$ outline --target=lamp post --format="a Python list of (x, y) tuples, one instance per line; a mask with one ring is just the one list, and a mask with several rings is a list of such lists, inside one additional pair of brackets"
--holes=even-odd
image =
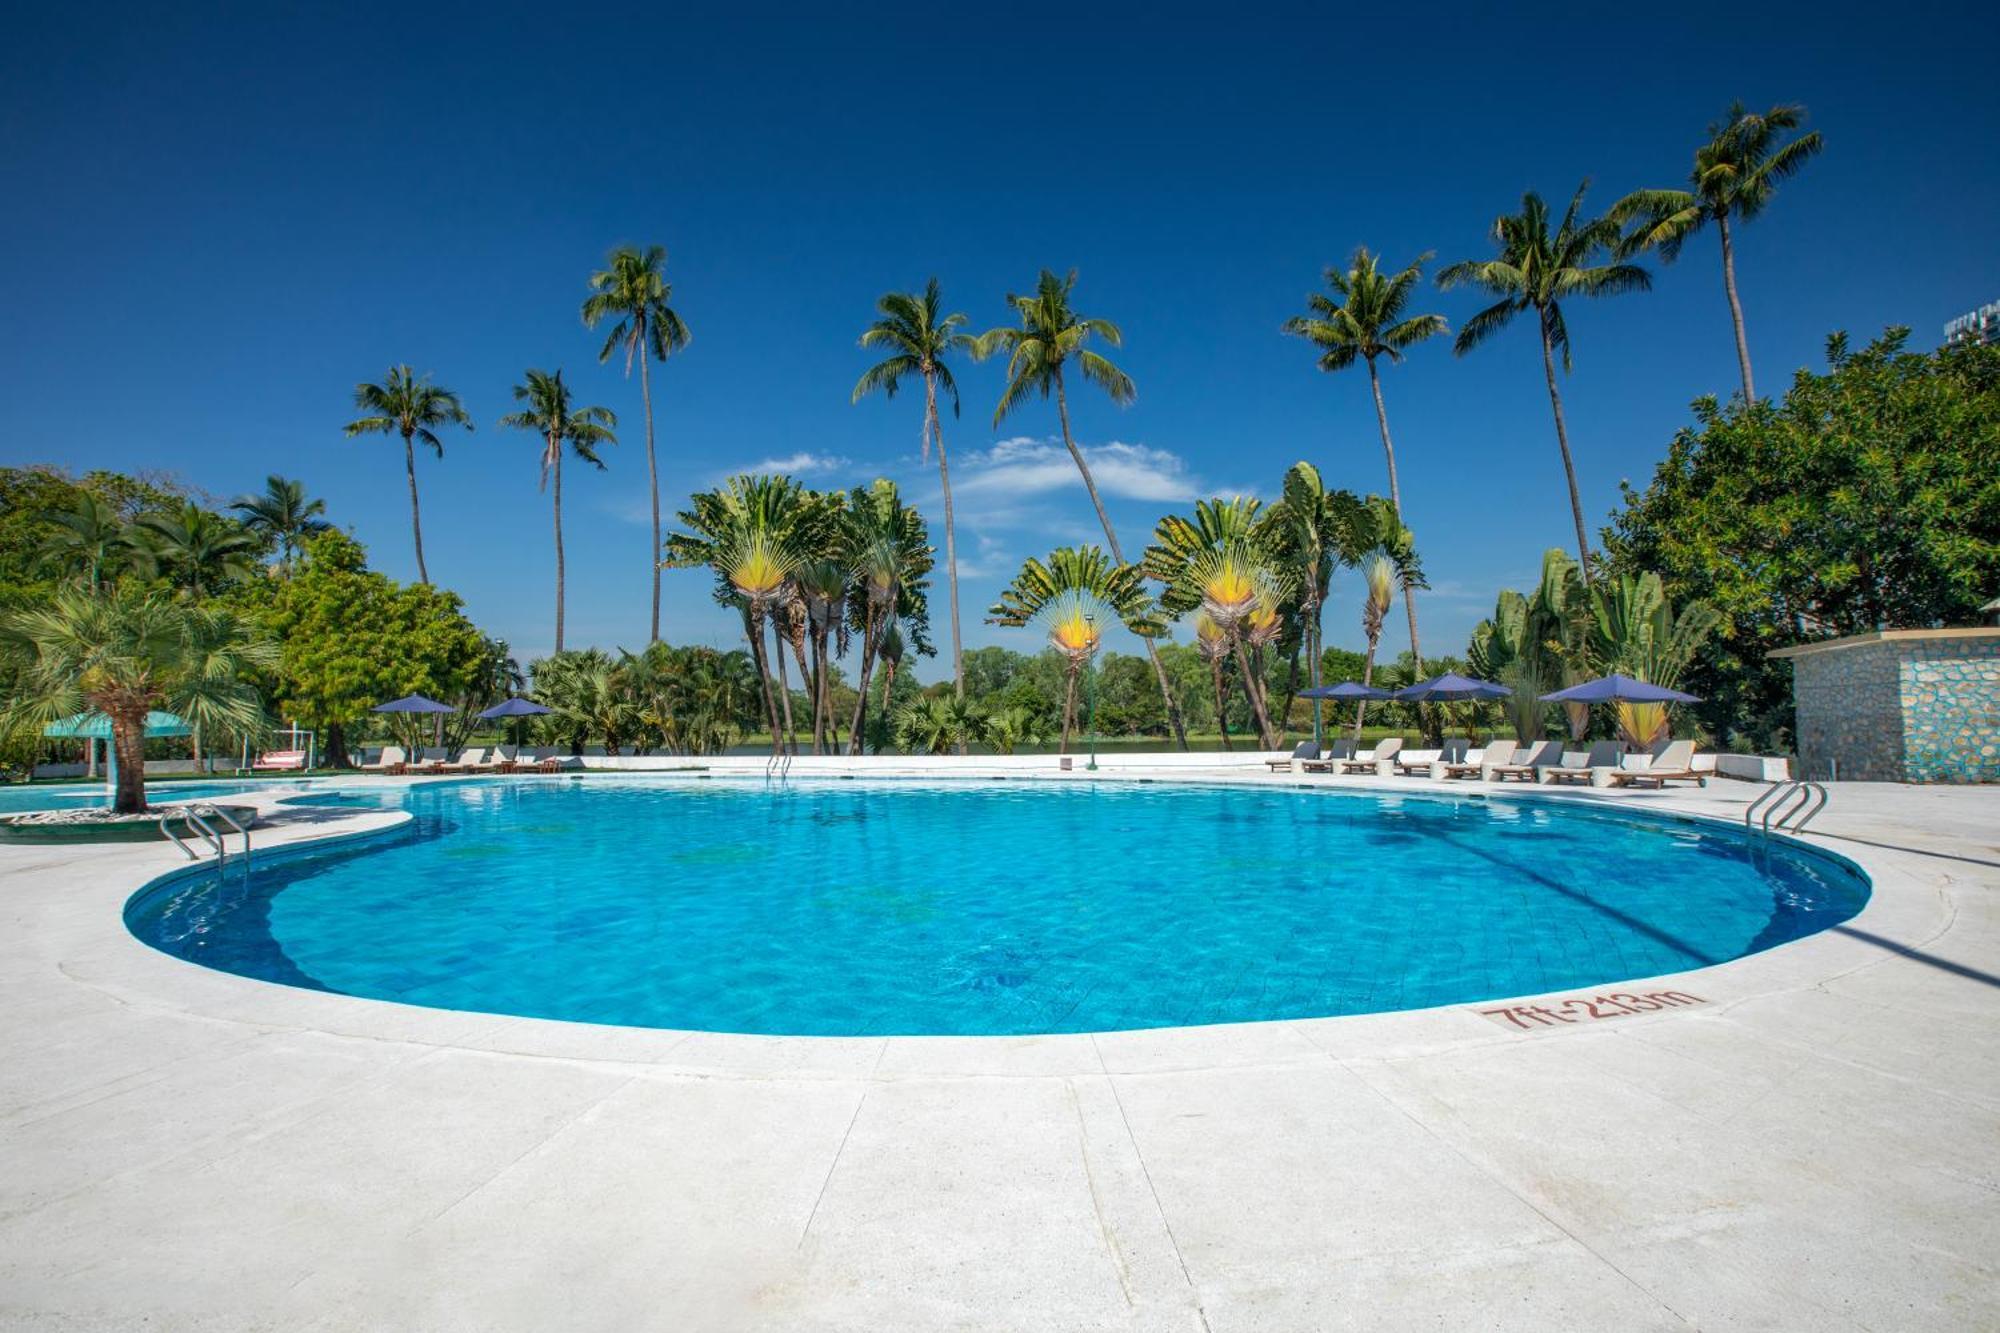
[(1095, 626), (1095, 616), (1091, 613), (1086, 619), (1092, 651), (1086, 667), (1087, 721), (1089, 756), (1086, 771), (1095, 772), (1097, 768), (1095, 757), (1095, 653), (1097, 641)]

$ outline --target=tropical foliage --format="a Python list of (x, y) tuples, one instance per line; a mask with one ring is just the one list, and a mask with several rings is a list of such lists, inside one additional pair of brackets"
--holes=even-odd
[(415, 466), (415, 444), (421, 442), (442, 458), (444, 446), (436, 431), (451, 424), (473, 430), (473, 424), (456, 393), (431, 383), (428, 373), (419, 379), (408, 364), (391, 367), (383, 383), (362, 382), (354, 388), (354, 405), (363, 415), (345, 426), (345, 435), (380, 434), (401, 436), (404, 446), (415, 555), (420, 582), (429, 583), (423, 549), (419, 497)]
[(1147, 640), (1163, 631), (1153, 603), (1144, 588), (1141, 568), (1117, 561), (1095, 545), (1056, 549), (1044, 560), (1030, 557), (988, 613), (989, 623), (1012, 627), (1034, 626), (1042, 630), (1064, 665), (1060, 752), (1066, 752), (1077, 721), (1077, 688), (1079, 677), (1099, 651), (1104, 631), (1114, 622)]
[(502, 417), (500, 425), (532, 432), (540, 438), (540, 487), (552, 493), (555, 570), (554, 648), (559, 653), (563, 650), (566, 571), (562, 524), (562, 462), (566, 452), (602, 471), (605, 466), (597, 451), (602, 445), (615, 443), (616, 414), (601, 406), (577, 407), (559, 369), (552, 373), (531, 368), (512, 392), (515, 400), (526, 405), (520, 410)]

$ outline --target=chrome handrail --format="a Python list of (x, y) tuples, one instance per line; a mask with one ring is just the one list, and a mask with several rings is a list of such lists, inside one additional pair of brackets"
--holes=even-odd
[(159, 819), (159, 826), (162, 836), (170, 840), (191, 861), (199, 859), (196, 853), (188, 846), (186, 841), (170, 827), (169, 821), (175, 815), (185, 812), (174, 810), (162, 810)]
[(1753, 827), (1766, 836), (1774, 827), (1781, 831), (1797, 832), (1803, 830), (1831, 801), (1825, 784), (1809, 780), (1791, 780), (1776, 785), (1762, 794), (1746, 808), (1743, 821), (1747, 831)]
[(238, 822), (228, 809), (218, 806), (212, 806), (207, 809), (243, 838), (243, 857), (247, 863), (251, 855), (251, 839), (249, 827)]

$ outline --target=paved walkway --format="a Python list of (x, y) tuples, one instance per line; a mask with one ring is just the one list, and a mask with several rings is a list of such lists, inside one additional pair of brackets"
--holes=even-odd
[[(299, 991), (206, 971), (147, 950), (123, 931), (118, 909), (134, 887), (177, 863), (167, 847), (0, 850), (0, 1325), (70, 1329), (885, 1329), (1973, 1328), (2000, 1324), (2000, 791), (1842, 784), (1814, 839), (1869, 866), (1876, 896), (1848, 926), (1746, 960), (1625, 989), (1700, 997), (1638, 1016), (1519, 1030), (1464, 1008), (1326, 1020), (1030, 1039), (780, 1039), (607, 1028), (431, 1010)], [(1757, 789), (1723, 782), (1638, 802), (1727, 815)], [(397, 819), (398, 815), (290, 816), (265, 845)]]

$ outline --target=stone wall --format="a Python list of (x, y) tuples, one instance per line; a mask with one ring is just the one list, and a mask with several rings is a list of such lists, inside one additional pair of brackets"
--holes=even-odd
[(1966, 783), (2000, 781), (2000, 639), (1902, 641), (1898, 643), (1906, 770), (1908, 781)]
[(1801, 776), (1827, 778), (1835, 761), (1841, 779), (1916, 782), (1976, 783), (2000, 781), (2000, 639), (1989, 632), (1944, 636), (1872, 636), (1808, 651), (1792, 650)]

